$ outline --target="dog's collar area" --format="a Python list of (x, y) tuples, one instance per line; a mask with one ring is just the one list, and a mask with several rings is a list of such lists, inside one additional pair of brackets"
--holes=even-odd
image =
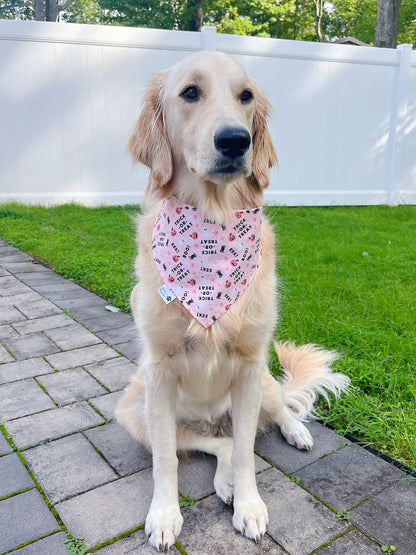
[(154, 261), (164, 282), (182, 304), (204, 327), (208, 328), (238, 300), (248, 287), (256, 272), (261, 258), (261, 246), (260, 235), (262, 216), (262, 208), (235, 210), (233, 221), (226, 225), (203, 216), (196, 207), (179, 203), (175, 197), (169, 197), (164, 200), (153, 229), (152, 245)]

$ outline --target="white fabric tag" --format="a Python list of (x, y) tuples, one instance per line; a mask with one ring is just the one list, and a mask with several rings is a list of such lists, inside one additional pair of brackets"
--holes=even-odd
[(176, 297), (175, 295), (165, 283), (163, 286), (162, 286), (157, 290), (159, 294), (165, 303), (168, 304), (173, 301)]

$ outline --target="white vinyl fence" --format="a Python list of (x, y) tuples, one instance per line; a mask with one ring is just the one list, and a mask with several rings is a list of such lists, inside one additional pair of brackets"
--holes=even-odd
[(275, 108), (271, 129), (279, 158), (279, 169), (273, 171), (271, 184), (266, 194), (267, 203), (293, 205), (339, 205), (416, 203), (416, 55), (407, 44), (396, 50), (215, 34), (215, 28), (206, 28), (201, 33), (116, 27), (33, 22), (0, 21), (0, 202), (15, 200), (28, 203), (51, 204), (74, 201), (90, 205), (136, 203), (142, 201), (147, 173), (145, 169), (131, 166), (125, 147), (140, 106), (141, 96), (153, 72), (168, 67), (192, 52), (202, 49), (216, 49), (233, 55), (262, 86)]

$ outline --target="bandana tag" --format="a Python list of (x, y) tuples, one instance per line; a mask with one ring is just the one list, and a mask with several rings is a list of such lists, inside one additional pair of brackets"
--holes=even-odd
[(159, 294), (165, 303), (166, 304), (168, 304), (173, 301), (176, 297), (175, 295), (169, 288), (165, 283), (163, 286), (162, 286), (157, 290)]

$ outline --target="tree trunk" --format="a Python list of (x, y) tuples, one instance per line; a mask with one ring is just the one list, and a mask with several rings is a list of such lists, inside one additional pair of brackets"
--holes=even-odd
[(204, 9), (205, 0), (191, 0), (187, 2), (191, 12), (189, 22), (189, 26), (188, 31), (200, 31), (202, 27), (203, 20), (204, 14)]
[(45, 5), (44, 0), (33, 0), (34, 15), (34, 19), (38, 21), (45, 21)]
[(59, 4), (57, 0), (32, 0), (33, 4), (34, 12), (34, 19), (38, 21), (47, 21), (56, 22), (58, 18), (60, 12), (65, 10), (74, 0), (68, 0), (63, 4)]
[(55, 22), (57, 21), (59, 12), (60, 12), (60, 8), (56, 0), (46, 0), (46, 21)]
[(322, 27), (322, 22), (324, 11), (324, 0), (314, 0), (316, 16), (315, 21), (315, 26), (316, 32), (319, 42), (323, 42)]
[(396, 48), (397, 44), (397, 40), (399, 16), (400, 0), (377, 0), (377, 22), (375, 38), (375, 47)]

